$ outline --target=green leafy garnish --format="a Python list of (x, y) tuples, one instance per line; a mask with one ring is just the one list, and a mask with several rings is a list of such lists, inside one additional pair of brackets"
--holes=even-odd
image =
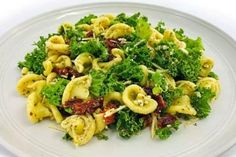
[(108, 140), (109, 139), (107, 135), (104, 134), (104, 130), (103, 132), (101, 132), (95, 135), (96, 136), (98, 140)]
[(162, 140), (164, 140), (170, 137), (174, 131), (178, 130), (179, 126), (181, 123), (179, 120), (176, 120), (174, 123), (163, 128), (158, 128), (156, 131), (156, 135)]
[(85, 16), (78, 21), (75, 25), (76, 26), (82, 24), (89, 24), (90, 25), (91, 24), (91, 20), (95, 18), (97, 18), (97, 16), (92, 14), (91, 14), (87, 16)]
[(140, 17), (140, 13), (136, 13), (131, 16), (128, 16), (124, 13), (122, 13), (116, 16), (116, 17), (112, 22), (112, 24), (119, 23), (124, 23), (133, 27), (135, 27), (137, 25), (139, 17)]
[(124, 59), (120, 64), (115, 65), (112, 67), (111, 68), (109, 72), (109, 75), (113, 75), (113, 77), (118, 78), (119, 81), (132, 81), (134, 83), (139, 83), (143, 79), (143, 75), (144, 75), (142, 70), (138, 64), (131, 59), (127, 58), (128, 59)]
[(48, 102), (49, 103), (53, 105), (60, 106), (63, 93), (66, 86), (69, 82), (70, 81), (62, 78), (58, 78), (54, 84), (51, 84), (47, 85), (44, 87), (43, 88), (41, 92), (44, 97), (45, 97)]
[(116, 128), (118, 132), (120, 137), (127, 139), (129, 139), (131, 136), (136, 135), (144, 128), (144, 120), (141, 118), (139, 118), (138, 114), (131, 111), (132, 110), (126, 109), (122, 109), (124, 110), (119, 111), (117, 117), (117, 119)]
[(166, 28), (165, 27), (165, 23), (163, 21), (159, 21), (156, 27), (155, 28), (157, 31), (163, 34)]
[(181, 89), (179, 88), (175, 88), (177, 89), (170, 89), (165, 92), (162, 93), (163, 98), (166, 102), (168, 107), (169, 106), (170, 106), (173, 101), (177, 98), (183, 95), (183, 93)]
[(215, 93), (210, 90), (212, 89), (198, 87), (194, 93), (190, 98), (191, 98), (191, 104), (195, 109), (197, 111), (197, 115), (196, 115), (197, 117), (203, 119), (201, 118), (206, 118), (209, 114), (211, 110), (211, 108), (210, 104), (209, 104), (214, 97), (215, 97)]
[(63, 140), (70, 141), (74, 139), (67, 133), (64, 133), (66, 134), (62, 137)]
[(44, 62), (47, 55), (46, 52), (45, 43), (47, 39), (47, 38), (41, 36), (39, 41), (36, 43), (33, 44), (37, 47), (30, 53), (27, 53), (24, 59), (26, 60), (24, 61), (18, 62), (18, 67), (22, 69), (24, 67), (28, 68), (29, 70), (37, 74), (43, 74), (44, 69), (43, 64), (43, 60)]
[(93, 39), (86, 42), (82, 42), (72, 41), (70, 45), (71, 54), (71, 58), (73, 59), (77, 57), (78, 55), (82, 53), (87, 52), (91, 53), (94, 57), (99, 58), (103, 61), (105, 61), (107, 60), (109, 56), (107, 48), (105, 47), (103, 42), (102, 42), (97, 39)]
[(148, 19), (146, 17), (142, 17), (138, 19), (137, 24), (135, 28), (135, 30), (137, 34), (137, 36), (143, 39), (144, 39), (148, 40), (152, 32), (150, 25), (148, 22)]
[(157, 53), (155, 58), (154, 61), (163, 68), (168, 70), (171, 75), (176, 78), (181, 79), (188, 80), (194, 82), (198, 80), (198, 77), (201, 69), (201, 65), (200, 61), (202, 54), (203, 47), (202, 47), (200, 38), (194, 40), (187, 38), (189, 39), (186, 39), (187, 43), (187, 47), (186, 48), (187, 52), (185, 52), (177, 48), (177, 46), (171, 41), (162, 41), (158, 44), (156, 45), (155, 49)]
[(157, 95), (158, 94), (162, 93), (162, 92), (167, 90), (168, 88), (167, 82), (166, 82), (165, 78), (161, 72), (157, 71), (153, 74), (152, 73), (151, 79), (154, 84), (154, 88), (152, 90), (153, 94)]
[(152, 60), (151, 51), (147, 46), (147, 42), (143, 39), (142, 39), (135, 34), (131, 34), (128, 38), (129, 42), (123, 46), (124, 51), (127, 58), (132, 58), (136, 63), (147, 66), (147, 67), (151, 67), (152, 65)]
[(211, 71), (208, 75), (208, 77), (211, 77), (217, 80), (219, 80), (219, 78), (217, 74), (215, 72)]
[(90, 74), (92, 78), (92, 83), (89, 90), (90, 90), (91, 94), (97, 97), (99, 96), (103, 96), (109, 93), (110, 92), (116, 91), (120, 92), (124, 90), (124, 84), (116, 79), (116, 78), (111, 75), (110, 76), (106, 73), (102, 71), (96, 70), (92, 70), (90, 73)]

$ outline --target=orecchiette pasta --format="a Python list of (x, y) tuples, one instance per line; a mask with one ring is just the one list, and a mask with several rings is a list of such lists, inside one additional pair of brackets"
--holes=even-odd
[(69, 117), (62, 121), (61, 126), (73, 139), (74, 144), (77, 145), (83, 145), (89, 142), (92, 138), (95, 132), (96, 127), (95, 125), (95, 121), (91, 115), (87, 114), (88, 115), (73, 115)]
[(84, 75), (86, 76), (82, 76), (74, 79), (69, 82), (66, 87), (63, 94), (62, 99), (62, 104), (63, 104), (68, 100), (72, 98), (74, 98), (87, 99), (89, 95), (89, 88), (91, 84), (91, 77), (88, 75)]
[(55, 64), (55, 67), (62, 68), (67, 67), (71, 67), (72, 65), (72, 63), (70, 57), (69, 57), (65, 55), (62, 55), (58, 57), (56, 61), (52, 62)]
[(182, 89), (184, 95), (188, 95), (189, 97), (194, 91), (196, 86), (193, 82), (189, 81), (181, 80), (176, 82), (178, 88)]
[(126, 87), (123, 93), (122, 98), (124, 103), (128, 108), (134, 112), (141, 114), (148, 114), (154, 111), (157, 107), (158, 103), (145, 93), (145, 92), (140, 86), (136, 85), (131, 85), (127, 87)]
[(154, 28), (150, 29), (152, 30), (152, 34), (151, 34), (149, 39), (148, 42), (148, 43), (151, 47), (154, 46), (154, 45), (159, 43), (163, 37), (163, 35), (155, 29)]
[(123, 51), (119, 49), (115, 48), (116, 49), (112, 49), (111, 52), (114, 57), (111, 61), (107, 62), (98, 62), (98, 65), (100, 68), (101, 69), (104, 71), (106, 71), (112, 67), (113, 66), (121, 62), (122, 61)]
[(54, 72), (53, 72), (49, 74), (48, 73), (46, 80), (47, 83), (49, 83), (53, 81), (57, 76), (58, 75)]
[(32, 89), (32, 91), (34, 91), (38, 94), (40, 94), (41, 91), (44, 86), (46, 85), (46, 81), (44, 80), (39, 80), (33, 83), (28, 85), (28, 88)]
[(34, 92), (32, 93), (28, 96), (27, 107), (27, 114), (28, 118), (32, 123), (36, 123), (44, 119), (44, 118), (51, 117), (52, 115), (50, 111), (47, 107), (43, 105), (42, 100), (42, 99), (38, 93)]
[(199, 87), (202, 87), (211, 89), (211, 91), (215, 93), (216, 96), (214, 97), (217, 97), (219, 93), (220, 89), (220, 86), (219, 81), (213, 78), (209, 77), (205, 77), (200, 79), (199, 79), (196, 85)]
[(214, 65), (214, 60), (208, 57), (202, 57), (201, 60), (201, 67), (200, 76), (207, 77), (205, 76), (209, 76), (208, 75), (212, 69)]
[(58, 28), (58, 33), (62, 33), (62, 34), (66, 32), (67, 30), (71, 30), (74, 29), (74, 25), (72, 23), (68, 22), (65, 22), (61, 24)]
[(33, 85), (36, 81), (43, 80), (44, 78), (43, 76), (35, 74), (26, 74), (28, 75), (24, 75), (18, 82), (17, 85), (17, 89), (18, 93), (22, 95), (27, 96), (33, 91), (36, 89), (32, 87), (32, 83)]
[(92, 65), (93, 69), (97, 70), (101, 70), (106, 72), (108, 70), (113, 66), (121, 62), (123, 57), (124, 57), (123, 51), (119, 49), (115, 48), (111, 50), (111, 52), (114, 57), (111, 61), (107, 62), (99, 62), (99, 59), (94, 59), (92, 63)]
[(143, 86), (147, 84), (148, 76), (148, 70), (146, 66), (142, 65), (140, 65), (140, 66), (142, 70), (144, 75), (142, 81), (139, 83)]
[(191, 115), (196, 115), (197, 112), (196, 111), (191, 105), (190, 103), (190, 99), (189, 96), (185, 95), (184, 96), (180, 96), (182, 97), (176, 99), (176, 101), (175, 99), (169, 108), (168, 108), (167, 112), (172, 114), (181, 113)]
[(168, 88), (173, 89), (177, 88), (176, 87), (176, 83), (173, 77), (167, 73), (165, 72), (162, 73), (166, 80), (168, 87)]
[(101, 33), (107, 28), (109, 27), (110, 23), (110, 19), (108, 17), (104, 16), (101, 16), (97, 18), (91, 20), (93, 29), (93, 32), (97, 35)]
[(182, 49), (186, 48), (186, 46), (185, 42), (183, 42), (177, 39), (174, 31), (169, 29), (167, 29), (166, 31), (165, 29), (163, 36), (163, 40), (170, 40), (174, 42), (177, 46), (178, 48)]
[(72, 63), (70, 57), (69, 57), (65, 55), (53, 55), (51, 56), (47, 59), (47, 60), (43, 62), (44, 70), (45, 68), (44, 73), (44, 75), (47, 76), (52, 72), (54, 66), (55, 67), (60, 68), (71, 67), (72, 65)]
[(86, 24), (82, 24), (75, 26), (85, 31), (90, 31), (94, 28), (90, 25)]
[(117, 92), (112, 92), (107, 95), (105, 96), (104, 97), (103, 105), (106, 106), (109, 102), (114, 101), (119, 102), (121, 105), (123, 103), (122, 98), (122, 97), (121, 93)]
[(111, 38), (115, 39), (120, 37), (124, 37), (123, 36), (131, 34), (133, 31), (134, 33), (134, 29), (128, 25), (127, 24), (119, 23), (117, 24), (115, 24), (108, 28), (105, 34), (105, 38)]
[(43, 62), (44, 71), (43, 72), (44, 75), (47, 76), (50, 74), (53, 69), (53, 66), (51, 61), (49, 60), (47, 60)]
[(24, 75), (28, 74), (29, 70), (28, 68), (24, 67), (23, 69), (22, 67), (21, 74)]
[(95, 121), (96, 129), (95, 130), (95, 134), (99, 133), (104, 130), (106, 126), (104, 118), (104, 113), (95, 113), (93, 114)]
[(83, 53), (79, 55), (78, 55), (74, 61), (75, 66), (78, 72), (81, 73), (86, 72), (92, 67), (93, 57), (91, 54), (87, 53)]
[(112, 14), (105, 14), (101, 16), (107, 17), (110, 21), (111, 20), (115, 19), (115, 16)]
[(63, 120), (63, 118), (57, 107), (54, 105), (49, 104), (48, 107), (49, 105), (50, 111), (51, 111), (53, 116), (56, 121), (56, 122), (60, 124)]
[(61, 55), (63, 54), (68, 55), (69, 53), (69, 45), (66, 44), (62, 36), (55, 35), (51, 37), (50, 37), (46, 43), (47, 50), (48, 54), (48, 56), (55, 55), (55, 54), (57, 55)]

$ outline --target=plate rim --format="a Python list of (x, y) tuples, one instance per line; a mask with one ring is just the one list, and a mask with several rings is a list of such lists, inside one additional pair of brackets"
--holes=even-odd
[[(6, 42), (7, 42), (10, 37), (17, 31), (21, 31), (21, 29), (23, 29), (27, 27), (32, 23), (34, 23), (41, 19), (47, 18), (47, 16), (51, 16), (55, 14), (62, 13), (67, 13), (74, 10), (74, 9), (83, 7), (84, 9), (85, 7), (92, 8), (93, 6), (102, 5), (100, 6), (112, 4), (123, 5), (125, 4), (132, 5), (132, 4), (137, 5), (144, 7), (148, 7), (167, 10), (169, 12), (175, 13), (175, 15), (178, 15), (187, 19), (198, 23), (201, 24), (209, 29), (214, 31), (224, 39), (235, 49), (236, 49), (236, 39), (235, 39), (228, 33), (224, 31), (224, 30), (213, 24), (193, 14), (183, 11), (169, 7), (163, 6), (164, 5), (153, 4), (149, 2), (141, 2), (139, 1), (129, 2), (122, 0), (116, 0), (118, 1), (114, 1), (92, 2), (84, 2), (86, 3), (71, 5), (73, 6), (62, 7), (48, 11), (46, 11), (37, 15), (27, 19), (15, 25), (0, 35), (0, 46), (1, 46)], [(16, 147), (10, 144), (5, 140), (3, 138), (1, 134), (0, 136), (0, 145), (8, 151), (16, 156), (30, 156), (26, 152), (22, 151)], [(228, 150), (236, 144), (236, 136), (233, 138), (225, 145), (219, 149), (216, 150), (215, 154), (221, 155), (222, 154)], [(230, 69), (233, 73), (234, 80), (236, 77), (236, 70), (234, 70), (231, 66), (231, 69)]]

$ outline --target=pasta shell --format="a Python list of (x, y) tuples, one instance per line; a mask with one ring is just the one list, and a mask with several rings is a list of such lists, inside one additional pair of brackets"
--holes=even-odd
[(127, 87), (126, 87), (123, 93), (122, 98), (125, 105), (131, 110), (136, 113), (143, 114), (147, 114), (151, 113), (156, 109), (158, 104), (157, 103), (155, 100), (151, 99), (151, 97), (146, 95), (146, 94), (142, 88), (140, 86), (136, 85), (131, 85)]
[(89, 53), (83, 53), (79, 55), (78, 55), (75, 60), (74, 63), (76, 68), (79, 73), (87, 72), (92, 66), (93, 58), (93, 56)]
[(196, 85), (199, 87), (203, 87), (206, 88), (211, 89), (211, 91), (215, 93), (216, 96), (214, 97), (217, 97), (219, 93), (220, 89), (220, 85), (219, 81), (213, 78), (209, 77), (206, 77), (199, 79)]
[(95, 121), (91, 115), (87, 114), (88, 115), (73, 115), (69, 117), (62, 121), (61, 126), (62, 128), (66, 130), (66, 131), (73, 139), (73, 143), (76, 145), (83, 145), (89, 142), (92, 138), (95, 132), (96, 127), (95, 125)]
[(188, 95), (189, 97), (195, 90), (196, 86), (193, 82), (189, 81), (181, 80), (176, 82), (178, 88), (182, 89), (184, 95)]
[(79, 77), (72, 80), (68, 83), (64, 91), (62, 98), (62, 104), (65, 104), (66, 101), (73, 98), (86, 99), (88, 98), (89, 94), (89, 88), (91, 84), (92, 79), (91, 78), (90, 76), (86, 75), (85, 76)]
[(202, 57), (200, 63), (201, 61), (201, 67), (200, 76), (207, 77), (205, 76), (209, 76), (208, 75), (212, 69), (214, 65), (214, 60), (208, 57)]
[(43, 80), (44, 78), (43, 76), (35, 74), (28, 74), (26, 75), (25, 75), (18, 81), (17, 86), (16, 88), (19, 94), (21, 95), (28, 96), (31, 92), (35, 90), (35, 86), (32, 86), (32, 83), (33, 85), (36, 81)]
[(192, 107), (190, 103), (190, 99), (189, 96), (185, 95), (181, 97), (176, 99), (176, 100), (173, 101), (173, 102), (168, 109), (167, 112), (172, 114), (181, 113), (191, 115), (195, 115), (197, 114), (196, 110)]
[(105, 36), (105, 38), (111, 38), (115, 39), (121, 37), (123, 37), (132, 33), (133, 31), (134, 33), (134, 29), (128, 25), (126, 24), (120, 23), (118, 23), (113, 25), (106, 31)]
[(27, 104), (27, 114), (28, 118), (32, 123), (36, 123), (44, 119), (44, 118), (51, 117), (52, 115), (49, 109), (43, 105), (42, 100), (42, 98), (35, 92), (31, 93), (28, 97)]

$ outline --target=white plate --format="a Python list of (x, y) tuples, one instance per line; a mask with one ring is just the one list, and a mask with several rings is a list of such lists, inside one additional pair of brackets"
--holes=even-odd
[[(47, 13), (27, 21), (11, 30), (1, 37), (0, 42), (0, 94), (0, 140), (2, 144), (12, 152), (19, 156), (32, 156), (37, 157), (48, 156), (72, 157), (83, 156), (89, 157), (96, 156), (135, 156), (137, 157), (153, 155), (160, 157), (185, 156), (197, 157), (206, 156), (215, 156), (226, 150), (236, 142), (236, 117), (235, 110), (236, 106), (235, 99), (236, 98), (235, 91), (235, 72), (236, 66), (235, 62), (236, 56), (236, 44), (230, 37), (220, 30), (208, 23), (190, 15), (166, 8), (150, 5), (134, 3), (102, 3), (98, 4), (89, 4), (68, 8)], [(58, 25), (63, 22), (68, 21), (75, 22), (82, 17), (91, 13), (97, 14), (110, 13), (120, 13), (121, 11), (129, 14), (140, 12), (148, 17), (154, 26), (160, 20), (165, 21), (168, 27), (183, 28), (189, 36), (194, 37), (201, 36), (206, 49), (206, 54), (214, 58), (216, 63), (215, 70), (219, 75), (222, 89), (218, 99), (214, 102), (212, 112), (209, 117), (199, 122), (197, 126), (183, 127), (178, 131), (169, 139), (165, 141), (151, 140), (148, 129), (144, 131), (139, 135), (134, 137), (129, 140), (123, 140), (118, 137), (116, 133), (110, 133), (110, 137), (108, 141), (99, 141), (95, 138), (85, 146), (76, 148), (69, 142), (62, 140), (63, 133), (49, 128), (53, 123), (49, 121), (44, 121), (35, 125), (31, 125), (26, 118), (26, 99), (18, 95), (15, 89), (17, 81), (20, 76), (20, 72), (17, 68), (17, 62), (23, 59), (24, 55), (28, 52), (32, 50), (32, 42), (37, 41), (40, 35), (47, 35), (47, 33), (56, 32)]]

